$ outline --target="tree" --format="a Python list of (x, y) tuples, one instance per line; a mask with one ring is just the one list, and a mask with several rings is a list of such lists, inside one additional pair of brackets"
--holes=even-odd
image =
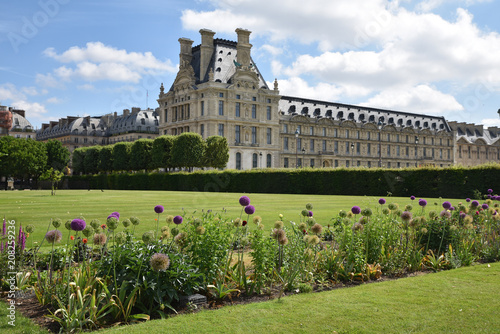
[(83, 162), (85, 173), (89, 173), (94, 174), (98, 173), (99, 159), (99, 153), (101, 149), (101, 146), (94, 146), (86, 148), (85, 153), (84, 161)]
[(226, 138), (221, 136), (211, 136), (206, 139), (206, 148), (204, 158), (204, 165), (208, 167), (219, 168), (225, 168), (229, 159), (229, 147)]
[(172, 148), (171, 158), (171, 162), (174, 167), (203, 167), (203, 160), (206, 144), (200, 134), (189, 132), (185, 132), (177, 137)]
[(151, 157), (152, 157), (151, 153), (153, 145), (153, 139), (139, 139), (134, 141), (131, 147), (130, 156), (130, 168), (134, 170), (146, 170), (151, 168)]
[(171, 151), (176, 137), (168, 135), (163, 135), (154, 139), (151, 154), (152, 155), (151, 160), (152, 161), (151, 168), (155, 169), (158, 168), (171, 168), (172, 166), (170, 162), (171, 155)]
[(56, 184), (61, 180), (64, 175), (63, 172), (60, 171), (51, 167), (51, 168), (46, 170), (41, 176), (42, 181), (43, 180), (50, 180), (51, 182), (51, 195), (55, 195)]
[(50, 140), (45, 143), (47, 152), (47, 165), (49, 168), (53, 168), (59, 171), (64, 170), (68, 163), (70, 158), (70, 153), (68, 149), (62, 145), (61, 141), (55, 140)]
[(85, 172), (84, 165), (84, 161), (86, 150), (86, 148), (78, 148), (73, 151), (72, 162), (73, 174), (77, 175)]
[(119, 142), (114, 145), (112, 159), (113, 157), (113, 170), (115, 171), (130, 170), (130, 155), (131, 147), (132, 143), (123, 142)]
[(99, 152), (99, 163), (98, 170), (101, 172), (109, 172), (113, 170), (113, 145), (106, 145), (108, 146), (103, 146)]

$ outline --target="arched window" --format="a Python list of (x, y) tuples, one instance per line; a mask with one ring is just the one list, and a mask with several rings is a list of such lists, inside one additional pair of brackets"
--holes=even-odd
[(258, 156), (255, 152), (252, 156), (252, 168), (257, 168), (258, 164)]
[(237, 152), (236, 155), (236, 168), (237, 170), (241, 170), (241, 153)]
[(267, 168), (271, 168), (272, 161), (272, 157), (271, 154), (267, 154), (266, 161), (266, 166)]

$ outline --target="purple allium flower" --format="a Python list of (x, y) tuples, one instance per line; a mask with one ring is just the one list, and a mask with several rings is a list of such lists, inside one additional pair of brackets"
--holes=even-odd
[(51, 230), (46, 233), (45, 237), (47, 241), (47, 242), (52, 243), (60, 242), (62, 238), (62, 232), (58, 230)]
[(424, 199), (419, 199), (418, 204), (423, 207), (425, 207), (427, 205), (427, 201)]
[(471, 206), (474, 207), (478, 207), (479, 206), (479, 202), (476, 200), (475, 200), (471, 202)]
[(80, 219), (77, 218), (77, 219), (72, 220), (71, 224), (71, 228), (75, 231), (80, 231), (84, 230), (86, 226), (86, 222), (84, 220)]
[(489, 189), (486, 191), (490, 194), (493, 193), (493, 189)]
[(245, 207), (249, 205), (250, 204), (250, 200), (249, 197), (245, 196), (241, 196), (239, 200), (240, 205), (241, 205)]
[(120, 217), (120, 213), (118, 212), (112, 212), (111, 215), (113, 215), (117, 217), (118, 220)]
[(379, 202), (380, 205), (383, 205), (387, 202), (386, 201), (384, 198), (380, 198), (378, 202)]
[(492, 195), (488, 194), (487, 197), (489, 199), (493, 198), (492, 197)]
[(456, 210), (455, 209), (455, 207), (451, 206), (449, 210), (452, 211)]
[(311, 217), (313, 216), (313, 212), (312, 211), (308, 211), (308, 216)]
[(173, 219), (173, 222), (178, 225), (182, 223), (183, 221), (183, 217), (178, 215), (179, 216), (175, 216)]
[(488, 204), (484, 203), (484, 205), (483, 203), (481, 207), (485, 210), (487, 210), (489, 208)]
[(251, 205), (247, 205), (244, 210), (246, 214), (247, 213), (249, 215), (254, 214), (255, 210), (255, 207)]
[(467, 213), (461, 212), (460, 213), (460, 218), (463, 218), (461, 219), (465, 218), (466, 214)]
[(466, 202), (470, 202), (472, 200), (470, 198), (466, 198)]
[(451, 208), (452, 206), (450, 202), (448, 201), (446, 201), (442, 203), (442, 207), (447, 210)]
[(412, 195), (410, 198), (411, 200), (415, 200), (416, 198), (416, 197)]
[(164, 211), (164, 207), (161, 205), (157, 205), (154, 207), (154, 211), (158, 214), (160, 214)]
[(362, 209), (358, 206), (354, 206), (351, 208), (351, 212), (356, 215), (359, 214), (360, 214), (361, 210)]

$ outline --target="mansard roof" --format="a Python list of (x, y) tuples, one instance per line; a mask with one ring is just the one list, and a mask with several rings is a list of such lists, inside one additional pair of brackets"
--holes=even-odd
[(286, 96), (282, 96), (279, 105), (280, 112), (284, 115), (301, 115), (319, 120), (319, 119), (326, 118), (337, 121), (351, 121), (356, 123), (365, 124), (370, 123), (375, 124), (392, 125), (398, 128), (411, 128), (418, 131), (427, 129), (434, 131), (441, 131), (452, 132), (444, 117), (426, 115), (361, 106), (301, 98)]
[(500, 128), (494, 127), (484, 128), (483, 125), (479, 124), (460, 122), (452, 121), (454, 122), (448, 122), (451, 128), (456, 131), (456, 140), (462, 142), (464, 141), (470, 143), (478, 143), (478, 144), (482, 141), (488, 145), (491, 145), (500, 140)]

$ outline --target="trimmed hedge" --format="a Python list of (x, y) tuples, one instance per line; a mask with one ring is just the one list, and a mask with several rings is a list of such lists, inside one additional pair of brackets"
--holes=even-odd
[(490, 188), (500, 191), (500, 164), (489, 164), (469, 168), (459, 167), (441, 168), (379, 169), (366, 169), (362, 168), (348, 169), (343, 168), (333, 169), (257, 169), (245, 171), (228, 170), (224, 171), (212, 170), (206, 171), (167, 173), (122, 173), (76, 176), (66, 177), (66, 188), (77, 189), (154, 190), (185, 191), (269, 193), (354, 195), (385, 196), (389, 192), (394, 196), (409, 196), (458, 198), (473, 197), (474, 191), (484, 193)]

